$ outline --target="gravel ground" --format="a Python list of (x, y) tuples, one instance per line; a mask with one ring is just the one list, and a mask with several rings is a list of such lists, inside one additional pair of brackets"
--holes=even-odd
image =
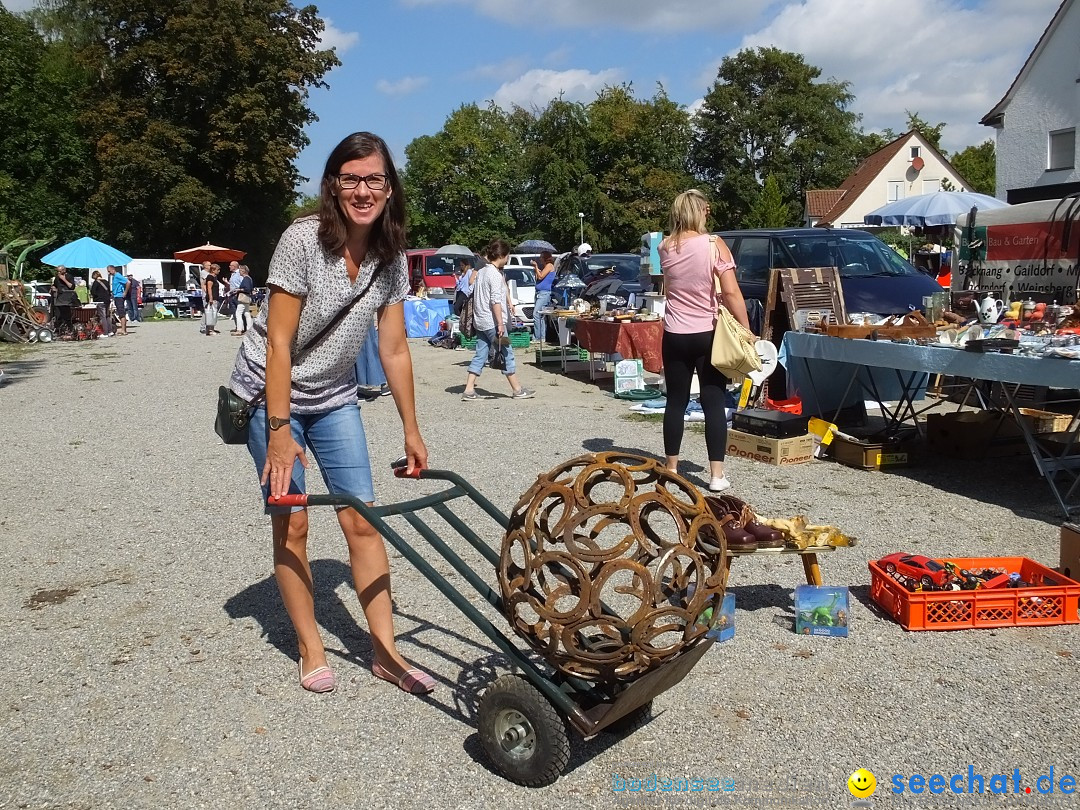
[[(926, 463), (897, 474), (870, 473), (822, 461), (783, 469), (735, 459), (728, 467), (738, 493), (766, 515), (804, 514), (859, 536), (861, 545), (822, 558), (826, 582), (851, 586), (851, 638), (801, 638), (790, 631), (792, 588), (803, 579), (799, 560), (739, 560), (729, 581), (737, 599), (737, 635), (712, 649), (683, 682), (656, 699), (657, 718), (628, 738), (574, 739), (567, 773), (551, 787), (530, 792), (491, 772), (474, 729), (478, 691), (508, 664), (485, 637), (399, 556), (391, 560), (402, 651), (440, 681), (431, 698), (410, 697), (369, 674), (370, 646), (348, 573), (346, 549), (330, 510), (313, 510), (311, 550), (321, 625), (341, 686), (328, 697), (304, 693), (296, 684), (294, 640), (272, 579), (269, 522), (261, 513), (252, 465), (244, 449), (222, 446), (211, 429), (217, 387), (227, 376), (239, 341), (224, 334), (206, 341), (193, 322), (142, 324), (126, 338), (3, 350), (5, 497), (0, 500), (0, 547), (9, 571), (0, 583), (0, 631), (6, 640), (1, 709), (0, 807), (509, 807), (707, 806), (832, 808), (849, 805), (846, 776), (860, 766), (877, 774), (879, 807), (1075, 806), (1075, 797), (1035, 793), (1040, 773), (1079, 775), (1076, 626), (989, 631), (908, 633), (876, 612), (869, 602), (867, 561), (899, 549), (935, 555), (1025, 555), (1055, 566), (1060, 522), (1047, 488), (1023, 463)], [(616, 448), (661, 452), (660, 425), (626, 420), (627, 407), (593, 384), (525, 364), (520, 378), (539, 392), (536, 400), (510, 401), (505, 383), (489, 372), (482, 381), (496, 397), (468, 405), (458, 401), (470, 355), (414, 342), (420, 416), (434, 465), (460, 471), (506, 512), (540, 472), (580, 452)], [(1021, 770), (1020, 793), (1006, 796), (891, 795), (893, 774), (968, 774), (969, 766), (984, 776)], [(393, 480), (386, 465), (400, 453), (400, 428), (391, 399), (363, 406), (380, 500), (396, 502), (435, 485)], [(732, 793), (616, 795), (612, 779), (651, 775), (734, 780)], [(703, 435), (690, 432), (683, 453), (694, 476), (705, 462)], [(496, 524), (465, 508), (469, 520), (496, 543)]]

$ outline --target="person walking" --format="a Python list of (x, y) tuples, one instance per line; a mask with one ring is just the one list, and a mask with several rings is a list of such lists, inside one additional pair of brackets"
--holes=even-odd
[(504, 239), (492, 239), (484, 253), (488, 263), (479, 269), (474, 286), (474, 318), (477, 343), (474, 357), (469, 365), (466, 383), (461, 400), (470, 402), (478, 400), (474, 386), (491, 355), (494, 364), (500, 367), (510, 385), (513, 399), (525, 399), (535, 397), (535, 392), (520, 385), (516, 373), (516, 361), (507, 334), (510, 296), (502, 270), (508, 260), (510, 247)]
[(535, 296), (533, 314), (533, 338), (542, 345), (546, 338), (546, 327), (547, 315), (542, 313), (550, 308), (553, 284), (556, 276), (553, 255), (550, 251), (544, 250), (540, 254), (540, 261), (533, 260), (532, 264), (536, 273)]
[(726, 445), (726, 394), (727, 378), (713, 367), (710, 361), (713, 332), (717, 317), (717, 299), (714, 279), (719, 281), (722, 302), (736, 319), (749, 330), (746, 305), (736, 279), (731, 251), (721, 238), (711, 236), (705, 229), (710, 208), (706, 197), (699, 191), (692, 189), (676, 196), (670, 212), (670, 234), (659, 245), (660, 264), (664, 275), (666, 302), (663, 322), (662, 355), (667, 394), (663, 425), (663, 435), (667, 468), (676, 472), (684, 429), (684, 414), (689, 402), (692, 377), (697, 372), (700, 389), (700, 401), (705, 417), (706, 445), (710, 469), (709, 491), (716, 493), (731, 488), (724, 467)]
[(111, 297), (111, 291), (108, 285), (103, 279), (100, 271), (96, 270), (92, 272), (92, 281), (90, 289), (90, 298), (96, 306), (96, 313), (102, 337), (111, 337), (114, 331), (109, 314), (109, 305)]
[(119, 323), (119, 331), (115, 333), (122, 336), (128, 335), (126, 307), (130, 283), (124, 272), (122, 267), (113, 267), (114, 272), (111, 277), (111, 289), (115, 313)]
[(251, 323), (250, 307), (253, 303), (254, 285), (246, 265), (238, 265), (235, 278), (230, 280), (230, 290), (229, 294), (234, 300), (234, 328), (230, 334), (237, 336), (244, 336)]
[[(249, 401), (265, 390), (265, 402), (257, 407), (250, 422), (248, 445), (272, 519), (275, 573), (282, 599), (297, 636), (299, 685), (312, 692), (330, 692), (336, 685), (315, 618), (312, 576), (307, 553), (309, 522), (306, 508), (275, 506), (273, 501), (286, 493), (305, 493), (306, 447), (312, 451), (329, 492), (354, 496), (371, 505), (375, 498), (363, 422), (356, 401), (355, 361), (376, 316), (381, 337), (379, 353), (402, 425), (407, 474), (427, 468), (428, 454), (416, 417), (412, 363), (405, 332), (404, 301), (410, 289), (406, 257), (405, 204), (402, 183), (383, 139), (367, 131), (346, 136), (330, 153), (321, 176), (318, 214), (293, 221), (279, 240), (268, 271), (269, 298), (241, 344), (228, 386)], [(342, 507), (336, 515), (348, 545), (354, 584), (366, 617), (374, 651), (371, 673), (413, 695), (433, 691), (434, 679), (405, 662), (395, 643), (388, 558), (381, 535), (354, 509)], [(310, 352), (305, 346), (319, 336)]]

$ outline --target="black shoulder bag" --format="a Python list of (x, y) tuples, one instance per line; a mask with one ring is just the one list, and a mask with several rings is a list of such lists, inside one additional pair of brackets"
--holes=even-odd
[[(225, 385), (219, 387), (215, 431), (225, 444), (246, 444), (248, 439), (248, 428), (251, 416), (259, 405), (265, 398), (265, 387), (261, 390), (249, 401), (238, 395)], [(382, 271), (382, 263), (375, 270), (365, 288), (336, 314), (317, 334), (295, 353), (292, 359), (295, 361), (309, 351), (333, 329), (369, 291), (371, 287)]]

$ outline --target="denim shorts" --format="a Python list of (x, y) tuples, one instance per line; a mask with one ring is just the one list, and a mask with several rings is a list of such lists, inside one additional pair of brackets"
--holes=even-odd
[[(359, 410), (356, 406), (350, 404), (328, 412), (313, 414), (291, 414), (290, 428), (294, 439), (309, 450), (309, 460), (317, 463), (329, 493), (353, 495), (368, 504), (374, 501), (372, 474), (365, 433)], [(269, 431), (265, 406), (254, 411), (249, 426), (248, 449), (255, 464), (257, 476), (261, 478), (266, 459)], [(297, 460), (293, 467), (289, 493), (305, 493), (305, 469)], [(304, 508), (267, 505), (269, 484), (261, 486), (263, 502), (266, 514), (284, 514)]]
[[(474, 357), (468, 366), (468, 372), (479, 376), (484, 368), (488, 363), (489, 357), (498, 337), (495, 328), (488, 330), (476, 330), (476, 336), (477, 340)], [(505, 352), (506, 366), (502, 373), (508, 376), (514, 374), (516, 370), (516, 362), (512, 347), (508, 345), (501, 349)]]

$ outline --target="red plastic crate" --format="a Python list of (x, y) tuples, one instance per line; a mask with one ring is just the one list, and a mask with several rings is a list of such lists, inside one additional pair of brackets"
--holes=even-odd
[(951, 558), (947, 560), (962, 568), (975, 571), (988, 569), (1004, 572), (1018, 572), (1023, 580), (1032, 583), (1032, 587), (981, 589), (970, 591), (909, 591), (874, 561), (868, 563), (872, 577), (870, 595), (875, 602), (907, 630), (939, 630), (1051, 625), (1080, 623), (1080, 584), (1032, 560), (1022, 557), (1000, 557), (996, 558)]

